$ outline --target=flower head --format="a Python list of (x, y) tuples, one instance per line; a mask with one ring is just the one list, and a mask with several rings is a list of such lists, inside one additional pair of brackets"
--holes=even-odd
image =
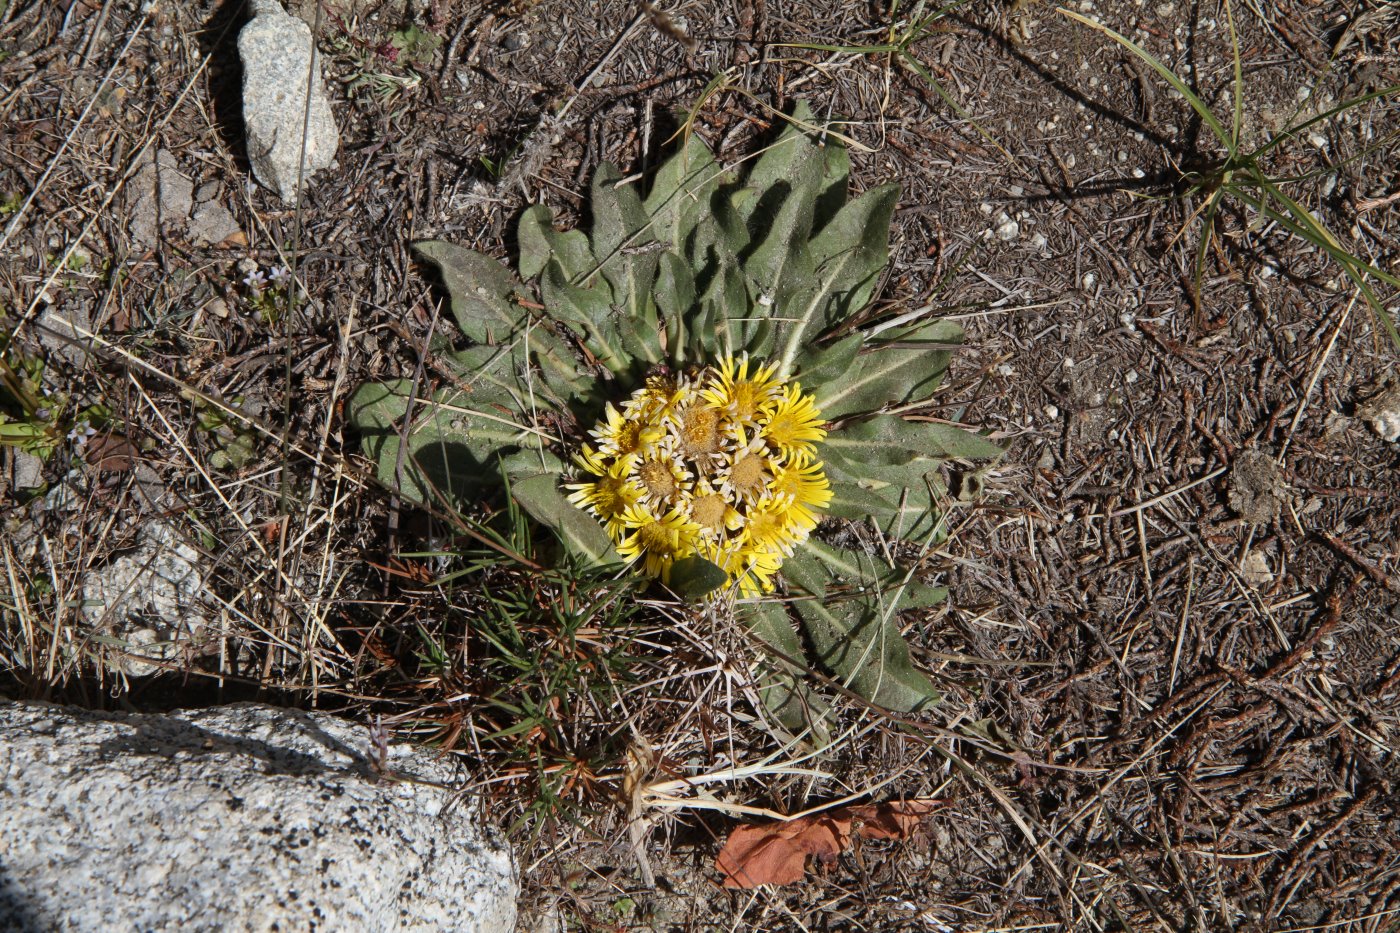
[(584, 476), (567, 486), (570, 502), (599, 518), (624, 559), (640, 563), (645, 572), (668, 581), (675, 561), (698, 554), (722, 569), (746, 597), (771, 591), (776, 571), (817, 525), (833, 494), (813, 445), (826, 434), (814, 398), (775, 378), (775, 366), (754, 364), (746, 356), (690, 373), (657, 372), (621, 406), (607, 404), (602, 420), (588, 433), (597, 446), (584, 445), (573, 459)]

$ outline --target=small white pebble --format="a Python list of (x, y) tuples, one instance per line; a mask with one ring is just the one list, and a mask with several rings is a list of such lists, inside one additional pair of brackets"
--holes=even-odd
[(1050, 404), (1045, 406), (1042, 410), (1046, 417), (1052, 420), (1058, 419), (1060, 412), (1057, 406)]
[(1096, 275), (1092, 272), (1086, 272), (1082, 279), (1082, 287), (1087, 290), (1092, 289), (1096, 283)]
[(998, 238), (1004, 241), (1010, 241), (1015, 239), (1019, 236), (1020, 230), (1020, 226), (1015, 220), (1007, 219), (1004, 223), (1000, 224), (996, 229), (995, 233)]
[(1018, 198), (1022, 197), (1024, 194), (1024, 187), (1017, 185), (1012, 185), (1008, 188), (1008, 192), (1011, 197)]
[(1125, 382), (1129, 384), (1134, 384), (1138, 381), (1140, 377), (1138, 373), (1135, 369), (1130, 369), (1125, 373), (1124, 378)]
[(1067, 369), (1071, 369), (1075, 368), (1076, 364), (1075, 360), (1070, 357), (1065, 357), (1062, 361), (1063, 368)]
[(1047, 239), (1043, 233), (1037, 233), (1032, 237), (1031, 244), (1032, 248), (1042, 252), (1046, 251), (1048, 243)]

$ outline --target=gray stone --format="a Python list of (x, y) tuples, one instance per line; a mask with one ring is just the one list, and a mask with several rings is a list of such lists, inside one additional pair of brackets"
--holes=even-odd
[(82, 579), (82, 615), (105, 649), (102, 654), (105, 665), (128, 676), (145, 676), (159, 672), (167, 665), (200, 653), (208, 625), (202, 604), (203, 580), (199, 567), (200, 555), (169, 524), (153, 519), (139, 530), (134, 547), (87, 572)]
[[(316, 171), (331, 165), (340, 139), (325, 92), (308, 25), (287, 13), (276, 0), (249, 0), (254, 16), (240, 31), (238, 45), (244, 71), (243, 102), (247, 151), (255, 178), (290, 203), (297, 201), (299, 173), (303, 165), (303, 143), (305, 139), (304, 180)], [(308, 74), (311, 78), (309, 119), (307, 112)]]
[(193, 182), (181, 172), (177, 158), (170, 151), (162, 149), (149, 156), (129, 182), (128, 190), (133, 199), (130, 210), (129, 231), (135, 243), (144, 248), (151, 248), (157, 244), (161, 230), (173, 224), (183, 226), (193, 206)]
[(231, 212), (221, 204), (213, 201), (207, 201), (197, 205), (188, 225), (187, 234), (191, 242), (196, 245), (216, 245), (239, 233), (240, 229)]
[(21, 494), (32, 493), (45, 485), (43, 460), (15, 445), (10, 450), (12, 473), (9, 484), (14, 493)]
[(471, 806), (453, 789), (459, 780), (450, 760), (403, 746), (390, 746), (381, 774), (366, 729), (331, 716), (282, 710), (251, 704), (157, 716), (102, 713), (38, 703), (0, 702), (0, 881), (0, 930), (141, 931), (207, 930), (512, 931), (515, 921), (516, 877), (508, 847), (481, 827)]

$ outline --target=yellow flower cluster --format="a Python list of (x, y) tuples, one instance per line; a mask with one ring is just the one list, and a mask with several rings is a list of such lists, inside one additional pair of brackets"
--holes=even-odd
[(813, 397), (802, 393), (800, 384), (777, 381), (774, 366), (751, 366), (747, 356), (690, 374), (666, 373), (651, 376), (619, 410), (609, 403), (603, 420), (590, 433), (597, 446), (584, 444), (575, 459), (586, 481), (568, 484), (570, 501), (599, 518), (625, 560), (640, 561), (646, 573), (668, 582), (674, 562), (697, 554), (723, 569), (746, 597), (773, 590), (772, 576), (815, 527), (833, 495), (814, 446), (826, 433)]

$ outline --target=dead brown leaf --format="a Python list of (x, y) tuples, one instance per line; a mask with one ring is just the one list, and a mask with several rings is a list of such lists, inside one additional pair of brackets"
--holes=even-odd
[(850, 845), (853, 834), (868, 839), (905, 839), (911, 835), (924, 817), (944, 803), (934, 798), (842, 807), (801, 818), (738, 827), (732, 833), (716, 859), (716, 868), (724, 875), (723, 886), (734, 888), (752, 888), (764, 884), (790, 884), (801, 880), (805, 874), (807, 856), (814, 856), (822, 860), (832, 860)]
[(85, 453), (87, 463), (98, 471), (113, 473), (129, 471), (139, 456), (139, 449), (124, 436), (113, 433), (95, 436), (87, 446)]

